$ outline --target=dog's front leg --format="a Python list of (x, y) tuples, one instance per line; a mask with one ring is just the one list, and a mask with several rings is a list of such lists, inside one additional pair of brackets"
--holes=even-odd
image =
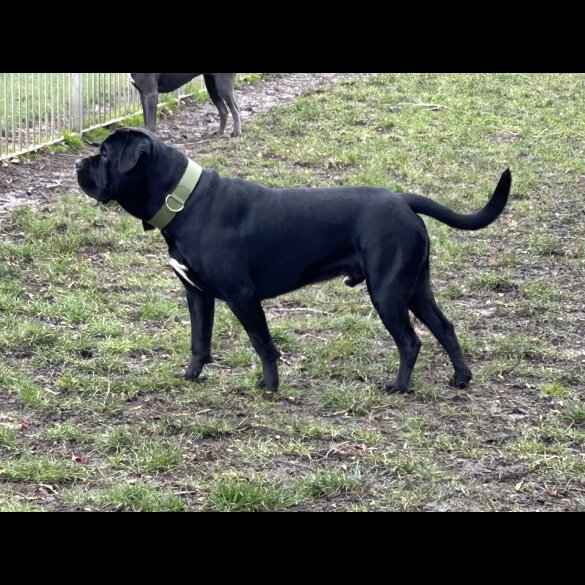
[(263, 371), (262, 377), (258, 382), (259, 387), (271, 392), (277, 391), (279, 383), (277, 361), (280, 355), (272, 340), (260, 302), (250, 299), (239, 299), (238, 301), (232, 302), (227, 302), (230, 308), (241, 323), (245, 329), (255, 350), (258, 354), (261, 360)]
[(191, 344), (192, 358), (187, 368), (184, 373), (184, 377), (191, 380), (197, 380), (205, 364), (212, 362), (210, 350), (214, 316), (215, 299), (199, 290), (187, 283), (184, 283), (186, 290), (191, 323)]
[(155, 132), (158, 100), (158, 91), (153, 90), (143, 94), (141, 91), (141, 99), (143, 110), (143, 115), (145, 127), (150, 131)]

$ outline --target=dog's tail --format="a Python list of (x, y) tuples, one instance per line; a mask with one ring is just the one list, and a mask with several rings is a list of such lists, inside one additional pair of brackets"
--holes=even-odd
[(429, 216), (451, 227), (464, 230), (477, 230), (486, 227), (496, 220), (503, 210), (507, 202), (511, 185), (511, 176), (510, 169), (505, 169), (492, 196), (486, 205), (480, 210), (474, 213), (466, 215), (455, 212), (447, 207), (423, 196), (410, 194), (405, 194), (404, 198), (411, 209), (416, 213)]

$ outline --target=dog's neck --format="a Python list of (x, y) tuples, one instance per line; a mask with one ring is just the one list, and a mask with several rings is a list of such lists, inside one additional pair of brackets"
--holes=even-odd
[(202, 173), (202, 168), (192, 160), (188, 160), (188, 163), (183, 175), (178, 183), (171, 192), (166, 195), (164, 203), (154, 216), (146, 222), (142, 221), (145, 231), (148, 229), (147, 224), (162, 230), (173, 220), (175, 216), (183, 210), (189, 198), (195, 189)]
[(173, 191), (179, 183), (188, 165), (188, 158), (177, 150), (164, 146), (156, 157), (151, 157), (151, 161), (157, 161), (153, 164), (145, 165), (144, 172), (139, 180), (128, 189), (126, 193), (117, 194), (116, 200), (130, 214), (145, 222), (154, 217), (164, 204), (167, 195)]

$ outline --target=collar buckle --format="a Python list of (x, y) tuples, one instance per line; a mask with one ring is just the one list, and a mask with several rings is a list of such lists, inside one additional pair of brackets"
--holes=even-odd
[(172, 198), (174, 195), (174, 193), (170, 193), (172, 194), (168, 194), (165, 200), (165, 204), (168, 210), (172, 212), (173, 213), (177, 213), (183, 210), (185, 205), (184, 203), (179, 201), (180, 205), (181, 206), (177, 209), (173, 209), (169, 204), (169, 198)]
[(167, 194), (165, 198), (164, 203), (157, 213), (151, 219), (147, 220), (147, 223), (162, 230), (168, 225), (177, 214), (183, 210), (187, 201), (197, 185), (203, 170), (198, 164), (191, 160), (189, 160), (183, 175), (178, 184), (171, 193)]

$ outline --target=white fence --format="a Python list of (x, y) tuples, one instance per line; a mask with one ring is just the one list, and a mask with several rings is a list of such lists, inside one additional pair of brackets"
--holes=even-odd
[[(0, 161), (60, 141), (67, 132), (79, 134), (90, 129), (112, 123), (142, 112), (138, 91), (131, 85), (128, 73), (0, 73)], [(194, 84), (181, 88), (181, 95), (198, 86), (198, 79)]]

